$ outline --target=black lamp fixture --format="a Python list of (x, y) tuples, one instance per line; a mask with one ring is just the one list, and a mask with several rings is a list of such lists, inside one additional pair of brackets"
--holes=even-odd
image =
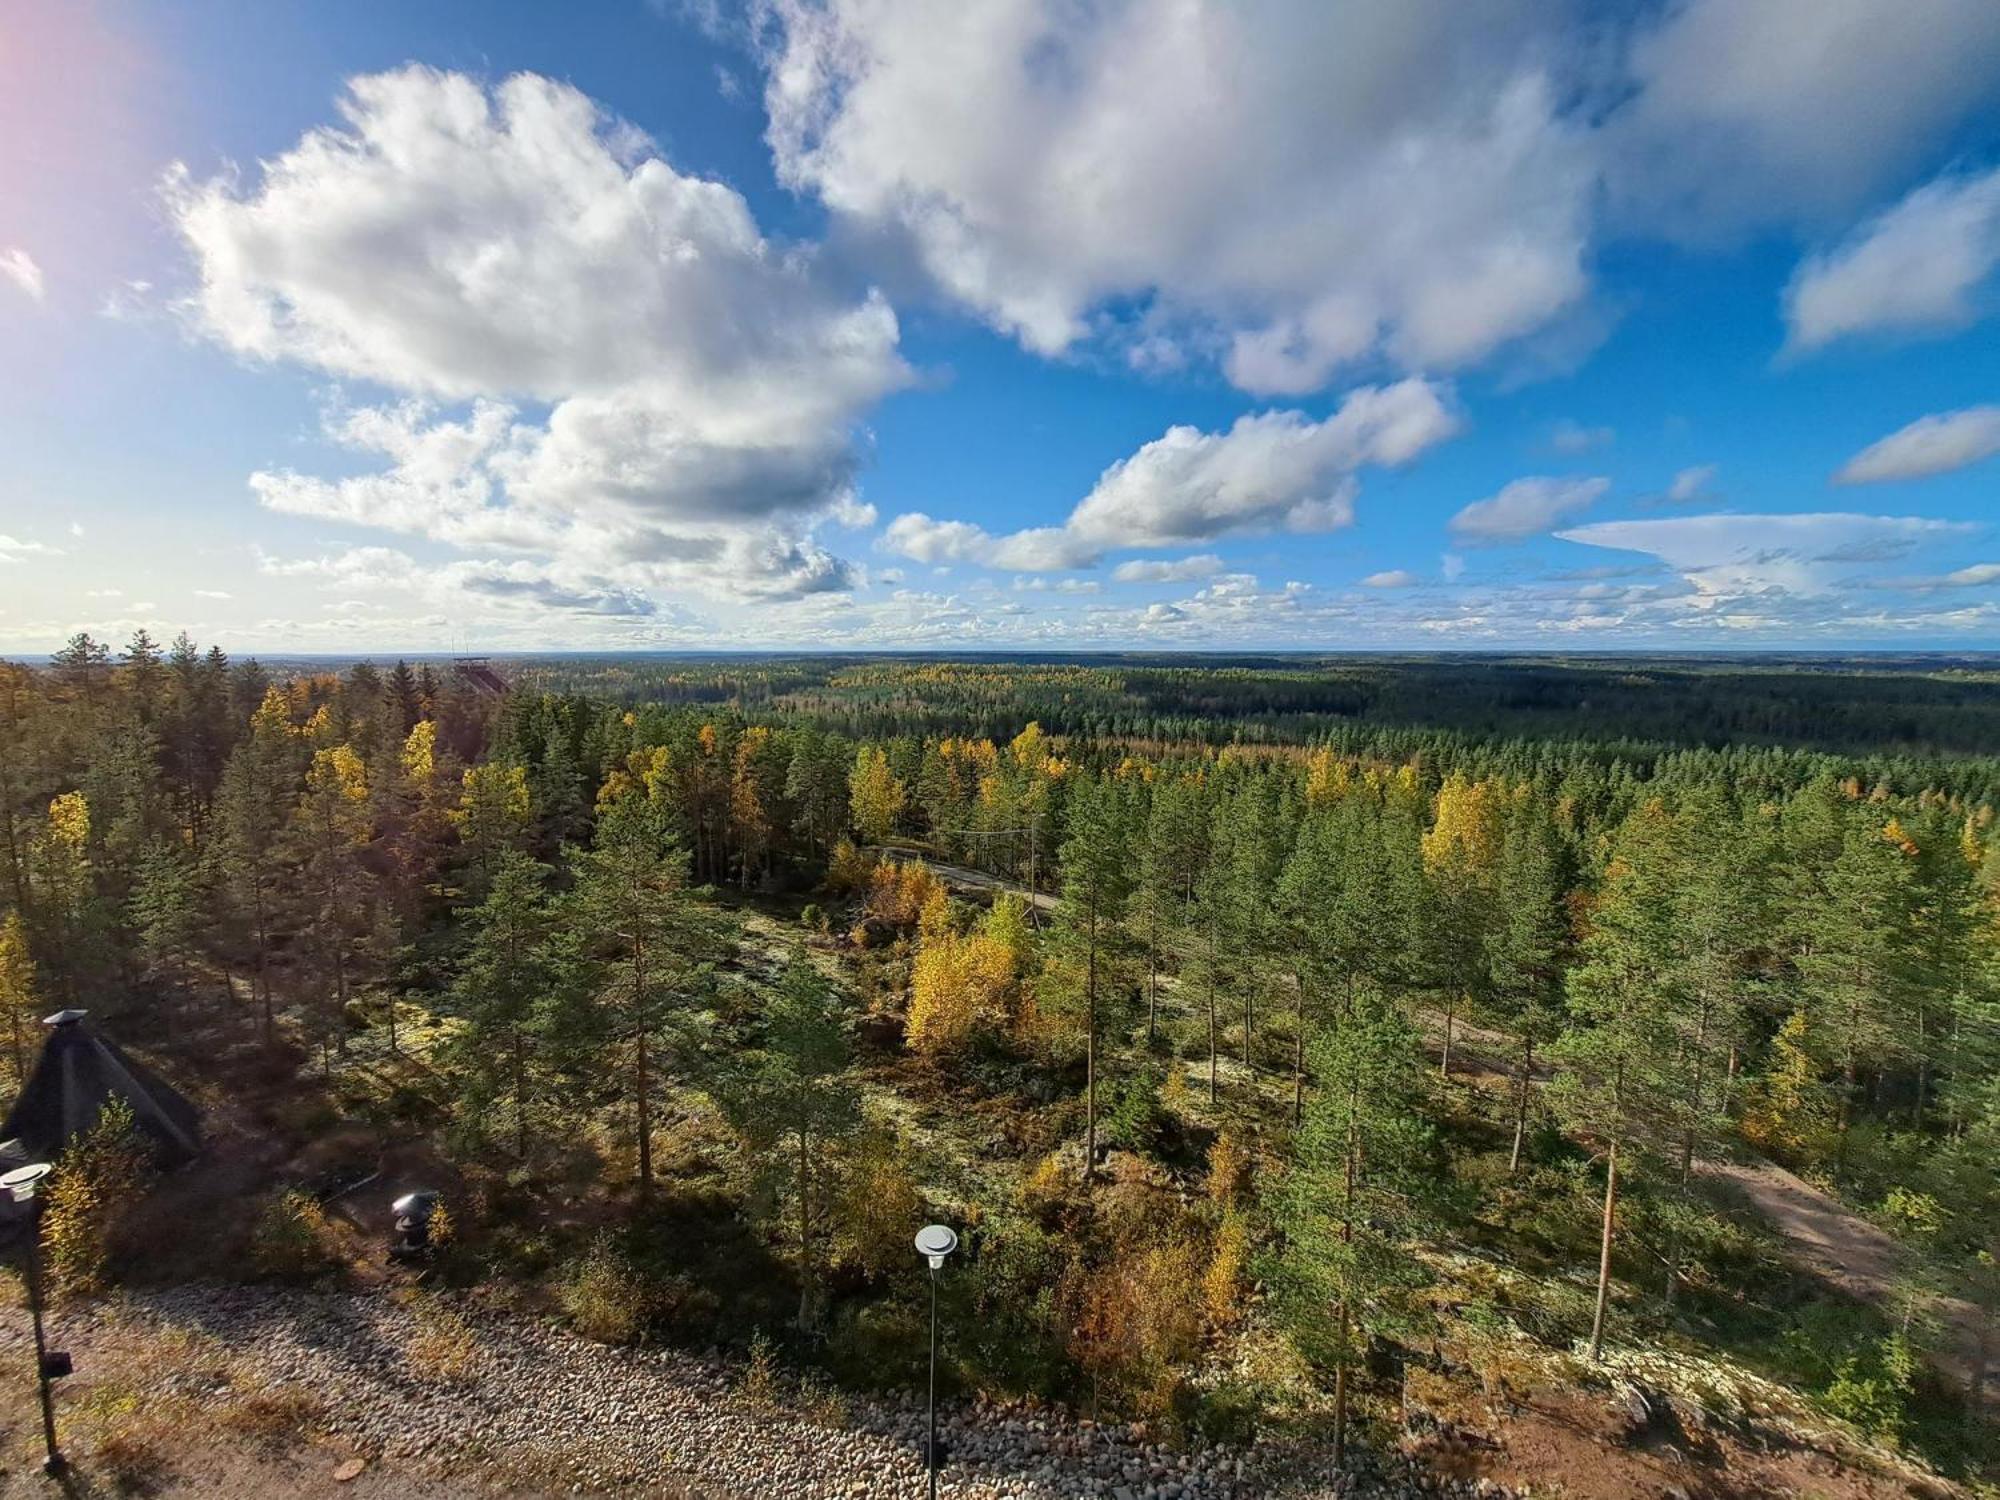
[(406, 1194), (394, 1201), (391, 1206), (397, 1238), (390, 1248), (391, 1258), (404, 1260), (421, 1258), (431, 1253), (431, 1223), (441, 1196), (436, 1190), (420, 1189)]
[(936, 1385), (938, 1338), (938, 1273), (958, 1246), (958, 1235), (948, 1226), (932, 1224), (919, 1231), (915, 1238), (915, 1247), (929, 1264), (931, 1298), (929, 1391), (927, 1436), (923, 1458), (928, 1478), (930, 1500), (936, 1500), (939, 1473), (948, 1455), (939, 1445), (936, 1428)]
[(0, 1190), (6, 1191), (15, 1203), (27, 1208), (26, 1239), (27, 1288), (32, 1319), (45, 1450), (44, 1472), (52, 1475), (64, 1473), (68, 1464), (57, 1446), (52, 1397), (52, 1381), (72, 1373), (73, 1363), (68, 1352), (47, 1349), (45, 1340), (37, 1205), (40, 1185), (53, 1169), (45, 1162), (25, 1165), (0, 1174)]

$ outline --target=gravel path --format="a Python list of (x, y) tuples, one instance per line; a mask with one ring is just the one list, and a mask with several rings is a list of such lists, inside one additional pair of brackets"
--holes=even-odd
[[(1703, 1161), (1698, 1171), (1733, 1183), (1790, 1241), (1800, 1259), (1850, 1294), (1884, 1308), (1891, 1307), (1908, 1258), (1893, 1237), (1789, 1171), (1768, 1161), (1745, 1163)], [(1986, 1376), (1992, 1357), (1989, 1322), (1976, 1306), (1960, 1298), (1936, 1298), (1931, 1307), (1944, 1324), (1946, 1335), (1933, 1354), (1938, 1364), (1963, 1386), (1980, 1391), (1988, 1402), (2000, 1401), (2000, 1390)]]
[[(747, 1500), (827, 1497), (920, 1497), (925, 1491), (916, 1456), (924, 1414), (915, 1402), (854, 1402), (847, 1427), (830, 1429), (790, 1412), (757, 1410), (739, 1393), (740, 1370), (665, 1351), (608, 1349), (536, 1320), (465, 1313), (477, 1350), (465, 1378), (451, 1382), (418, 1377), (404, 1353), (421, 1325), (412, 1310), (381, 1294), (330, 1294), (264, 1287), (197, 1285), (136, 1294), (117, 1314), (84, 1312), (59, 1316), (53, 1335), (77, 1354), (80, 1376), (88, 1376), (91, 1343), (111, 1319), (199, 1330), (228, 1348), (236, 1376), (307, 1390), (322, 1406), (318, 1426), (344, 1449), (390, 1468), (440, 1474), (467, 1463), (553, 1493), (619, 1490)], [(1128, 1429), (986, 1407), (940, 1414), (953, 1459), (939, 1492), (956, 1500), (1044, 1500), (1048, 1497), (1098, 1497), (1102, 1500), (1248, 1500), (1252, 1496), (1334, 1494), (1325, 1479), (1300, 1476), (1297, 1455), (1219, 1448), (1182, 1455), (1139, 1441)], [(1419, 1488), (1405, 1476), (1366, 1493), (1412, 1494)], [(20, 1343), (19, 1330), (6, 1328), (0, 1346)]]

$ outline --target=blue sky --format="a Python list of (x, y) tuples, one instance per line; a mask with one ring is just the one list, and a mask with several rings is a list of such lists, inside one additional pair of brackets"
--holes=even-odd
[(247, 651), (733, 647), (1888, 648), (2000, 646), (2000, 324), (2000, 12), (1987, 0), (1696, 0), (1462, 5), (1013, 0), (764, 0), (763, 4), (159, 5), (24, 0), (0, 24), (0, 437), (0, 650), (43, 652), (80, 628), (121, 641), (138, 625)]

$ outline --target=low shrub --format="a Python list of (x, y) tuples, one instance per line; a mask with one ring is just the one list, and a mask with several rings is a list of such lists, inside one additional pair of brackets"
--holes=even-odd
[(653, 1306), (649, 1285), (608, 1234), (600, 1234), (583, 1255), (570, 1261), (558, 1276), (555, 1290), (559, 1306), (582, 1336), (605, 1344), (626, 1344), (636, 1341), (643, 1331)]
[(262, 1275), (283, 1280), (310, 1280), (330, 1270), (337, 1261), (327, 1243), (327, 1225), (322, 1208), (310, 1195), (294, 1189), (281, 1191), (266, 1201), (253, 1228), (250, 1246), (251, 1262)]
[(40, 1229), (45, 1263), (53, 1289), (63, 1297), (84, 1298), (100, 1294), (110, 1282), (119, 1220), (141, 1192), (149, 1173), (148, 1157), (129, 1104), (120, 1098), (106, 1102), (92, 1128), (74, 1138), (61, 1154), (47, 1188)]

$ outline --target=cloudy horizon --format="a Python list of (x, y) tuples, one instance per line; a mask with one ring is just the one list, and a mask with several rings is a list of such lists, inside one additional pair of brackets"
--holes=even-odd
[(24, 378), (3, 406), (11, 463), (0, 477), (0, 652), (42, 654), (79, 629), (119, 642), (138, 627), (264, 653), (705, 649), (1987, 649), (2000, 647), (2000, 302), (2000, 13), (1983, 0), (1647, 0), (1607, 14), (1577, 4), (1367, 7), (999, 1), (942, 12), (912, 0), (761, 0), (748, 8), (639, 3), (566, 22), (532, 7), (354, 8), (339, 26), (307, 17), (36, 0), (12, 15), (0, 75), (0, 352)]

